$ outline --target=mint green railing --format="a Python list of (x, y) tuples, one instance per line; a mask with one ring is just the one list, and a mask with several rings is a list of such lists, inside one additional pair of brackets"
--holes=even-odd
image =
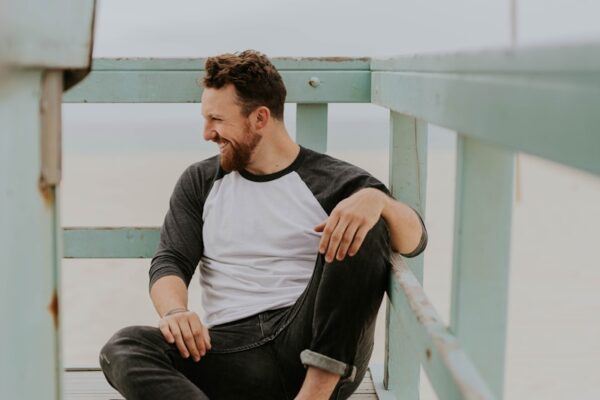
[[(418, 399), (420, 366), (427, 374), (438, 396), (443, 399), (502, 398), (503, 392), (511, 218), (515, 151), (523, 151), (600, 175), (600, 112), (600, 47), (580, 47), (406, 57), (384, 60), (350, 59), (275, 59), (275, 65), (281, 71), (288, 89), (288, 101), (297, 103), (297, 141), (320, 152), (327, 149), (327, 105), (333, 102), (374, 103), (390, 109), (390, 187), (397, 198), (425, 213), (427, 167), (427, 122), (458, 131), (457, 174), (451, 318), (450, 327), (445, 326), (422, 289), (423, 255), (406, 261), (396, 254), (388, 296), (386, 362), (383, 377), (385, 387), (399, 399)], [(202, 93), (197, 81), (202, 75), (203, 60), (196, 59), (95, 60), (91, 76), (65, 95), (64, 102), (198, 102)], [(151, 257), (158, 241), (158, 228), (64, 228), (64, 256), (68, 258), (118, 258)]]

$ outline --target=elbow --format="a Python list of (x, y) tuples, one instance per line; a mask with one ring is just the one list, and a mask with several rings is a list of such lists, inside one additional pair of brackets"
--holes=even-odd
[(413, 243), (417, 242), (417, 234), (419, 238), (416, 246), (412, 245), (409, 249), (403, 248), (395, 249), (393, 250), (400, 253), (404, 257), (408, 258), (412, 258), (417, 256), (424, 252), (428, 242), (428, 234), (425, 225), (421, 216), (417, 211), (413, 209), (414, 212), (418, 218), (418, 228), (414, 229), (415, 231)]
[(424, 252), (428, 242), (428, 237), (427, 232), (424, 226), (422, 226), (421, 231), (421, 236), (419, 242), (416, 247), (415, 247), (410, 251), (406, 253), (400, 252), (401, 255), (406, 258), (412, 258), (417, 256)]

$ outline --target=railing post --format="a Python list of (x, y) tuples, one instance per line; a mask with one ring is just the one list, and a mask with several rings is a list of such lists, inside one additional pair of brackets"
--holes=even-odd
[(13, 69), (0, 79), (0, 251), (2, 258), (0, 265), (0, 314), (3, 322), (0, 331), (1, 354), (0, 361), (0, 399), (60, 399), (60, 367), (58, 305), (61, 231), (58, 216), (59, 206), (56, 185), (60, 175), (60, 154), (55, 153), (59, 148), (60, 110), (62, 91), (62, 71), (44, 71), (40, 69)]
[(328, 104), (297, 104), (296, 123), (296, 142), (306, 147), (319, 152), (325, 153), (327, 149), (327, 136), (328, 114)]
[[(390, 172), (389, 177), (391, 190), (395, 198), (417, 209), (424, 218), (425, 212), (427, 168), (427, 122), (392, 111), (390, 115)], [(402, 339), (407, 333), (401, 324), (395, 324), (400, 319), (391, 317), (390, 313), (396, 312), (394, 308), (393, 290), (387, 290), (392, 298), (387, 300), (386, 328), (386, 353), (384, 377), (384, 384), (386, 389), (393, 390), (399, 399), (419, 399), (420, 365), (420, 356), (415, 349), (403, 344), (408, 342)], [(407, 263), (419, 281), (423, 282), (423, 255), (410, 259), (406, 259)]]
[(513, 152), (458, 134), (456, 186), (454, 251), (452, 289), (451, 328), (496, 397), (500, 399), (503, 394), (510, 246), (511, 220), (512, 213), (514, 156)]

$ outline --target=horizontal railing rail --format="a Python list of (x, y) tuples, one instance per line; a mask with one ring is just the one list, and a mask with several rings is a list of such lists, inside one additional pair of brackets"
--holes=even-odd
[[(199, 102), (202, 94), (201, 80), (204, 74), (203, 68), (205, 59), (100, 59), (94, 61), (91, 74), (80, 84), (64, 95), (64, 102), (73, 103), (174, 103)], [(365, 59), (330, 58), (305, 60), (287, 58), (274, 60), (274, 65), (279, 68), (288, 92), (287, 102), (294, 103), (370, 103), (370, 78), (369, 61)]]
[(597, 111), (600, 103), (600, 46), (587, 46), (578, 48), (554, 48), (441, 55), (414, 56), (372, 61), (372, 102), (397, 112), (413, 116), (459, 132), (468, 137), (535, 155), (597, 174), (600, 173), (600, 137), (598, 133), (600, 115)]

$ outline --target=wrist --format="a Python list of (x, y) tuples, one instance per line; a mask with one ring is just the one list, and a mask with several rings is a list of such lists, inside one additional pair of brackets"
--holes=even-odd
[(163, 318), (165, 317), (179, 313), (190, 311), (185, 307), (176, 307), (166, 312), (163, 316)]
[(389, 219), (392, 206), (393, 199), (385, 193), (380, 191), (380, 193), (382, 200), (382, 207), (381, 216), (387, 224), (391, 221)]

